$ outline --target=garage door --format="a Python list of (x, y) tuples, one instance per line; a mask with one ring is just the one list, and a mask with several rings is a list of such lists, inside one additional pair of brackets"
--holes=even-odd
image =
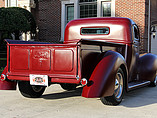
[[(153, 37), (153, 32), (151, 35), (151, 53), (156, 54), (157, 54), (157, 33), (156, 31), (155, 33), (155, 37)], [(157, 26), (156, 24), (155, 29), (157, 31)]]

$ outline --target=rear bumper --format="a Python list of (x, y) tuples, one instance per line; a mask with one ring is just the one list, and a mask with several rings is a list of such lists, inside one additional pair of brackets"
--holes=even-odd
[[(80, 84), (80, 79), (73, 78), (72, 76), (66, 77), (68, 76), (64, 77), (56, 77), (48, 76), (49, 78), (49, 82), (52, 83), (67, 83), (76, 84)], [(19, 75), (7, 75), (7, 79), (11, 80), (22, 81), (30, 81), (30, 77), (29, 76)]]

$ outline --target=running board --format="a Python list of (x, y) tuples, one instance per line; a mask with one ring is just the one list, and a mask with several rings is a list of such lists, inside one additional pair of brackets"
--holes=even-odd
[(136, 82), (132, 82), (128, 83), (128, 89), (130, 90), (138, 88), (149, 85), (151, 82), (149, 81), (144, 81), (140, 82), (142, 81), (138, 81)]

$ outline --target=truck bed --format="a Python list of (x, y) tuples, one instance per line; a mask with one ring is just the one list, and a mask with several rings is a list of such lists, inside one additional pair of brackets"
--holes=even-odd
[(57, 82), (57, 80), (62, 79), (66, 79), (66, 80), (70, 79), (74, 79), (75, 80), (74, 84), (77, 81), (76, 77), (79, 76), (78, 67), (79, 69), (78, 58), (78, 45), (76, 44), (57, 44), (43, 43), (29, 42), (17, 41), (13, 41), (7, 40), (8, 50), (7, 48), (8, 54), (7, 62), (8, 70), (8, 74), (7, 72), (8, 79), (13, 80), (22, 80), (29, 81), (29, 75), (32, 74), (42, 75), (46, 75), (50, 78), (51, 82)]

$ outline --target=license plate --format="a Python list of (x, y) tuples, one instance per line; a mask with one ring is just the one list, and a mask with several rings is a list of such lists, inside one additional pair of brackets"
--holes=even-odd
[(30, 85), (35, 85), (48, 86), (48, 76), (46, 75), (36, 75), (30, 74)]

